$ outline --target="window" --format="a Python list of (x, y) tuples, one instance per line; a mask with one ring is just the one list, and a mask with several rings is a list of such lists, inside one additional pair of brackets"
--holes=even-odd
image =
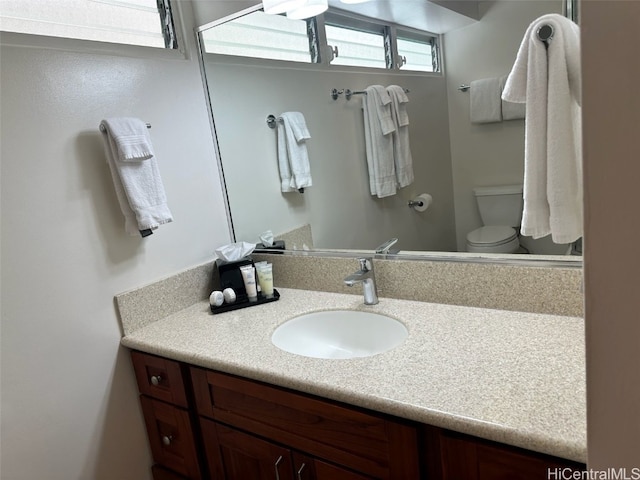
[(398, 65), (402, 70), (408, 70), (430, 72), (434, 72), (439, 71), (438, 60), (435, 37), (428, 36), (423, 34), (413, 34), (398, 29), (397, 37)]
[(207, 53), (307, 63), (318, 63), (328, 66), (351, 66), (384, 69), (398, 69), (428, 72), (439, 72), (438, 37), (429, 33), (412, 30), (407, 27), (399, 27), (352, 14), (330, 9), (318, 17), (307, 20), (292, 20), (283, 15), (267, 15), (256, 6), (246, 10), (242, 16), (231, 19), (223, 19), (204, 26), (199, 29), (202, 50)]
[(210, 53), (309, 63), (313, 60), (310, 51), (307, 20), (293, 20), (281, 15), (268, 15), (259, 10), (249, 14), (211, 28), (201, 33), (205, 52)]
[(169, 1), (170, 0), (0, 0), (0, 30), (4, 31), (116, 43), (175, 49), (177, 45)]
[(355, 30), (341, 26), (327, 24), (325, 28), (329, 47), (333, 52), (333, 58), (328, 61), (333, 65), (344, 65), (359, 66), (377, 68), (386, 68), (384, 37), (381, 33), (373, 33)]

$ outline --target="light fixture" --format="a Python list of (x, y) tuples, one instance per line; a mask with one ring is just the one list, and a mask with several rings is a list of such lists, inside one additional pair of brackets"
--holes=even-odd
[(302, 5), (296, 8), (287, 11), (287, 17), (291, 19), (304, 19), (312, 17), (318, 15), (322, 13), (328, 9), (328, 0), (306, 0)]
[(306, 2), (306, 0), (263, 0), (263, 9), (266, 14), (280, 14), (297, 8), (303, 6)]

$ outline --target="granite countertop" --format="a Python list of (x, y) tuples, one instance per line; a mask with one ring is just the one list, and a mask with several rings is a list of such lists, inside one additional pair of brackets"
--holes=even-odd
[[(212, 316), (207, 300), (200, 302), (123, 336), (122, 344), (131, 348), (204, 367), (282, 386), (436, 426), (576, 461), (586, 462), (586, 399), (584, 323), (582, 318), (466, 307), (384, 298), (375, 306), (364, 306), (362, 296), (281, 288), (279, 301)], [(352, 309), (382, 313), (402, 321), (409, 331), (409, 339), (393, 350), (370, 357), (345, 360), (332, 360), (303, 357), (280, 350), (271, 343), (270, 337), (277, 326), (296, 315), (326, 309)]]

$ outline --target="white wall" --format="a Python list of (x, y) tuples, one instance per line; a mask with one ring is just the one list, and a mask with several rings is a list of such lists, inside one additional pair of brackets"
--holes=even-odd
[[(180, 2), (188, 31), (190, 59), (174, 55), (150, 55), (146, 49), (125, 49), (125, 54), (90, 53), (83, 42), (46, 40), (47, 49), (11, 45), (17, 38), (3, 34), (1, 56), (1, 175), (2, 437), (1, 479), (6, 480), (149, 480), (151, 461), (128, 353), (119, 347), (121, 332), (113, 300), (113, 295), (212, 259), (213, 248), (229, 241), (227, 225), (200, 75), (192, 38), (193, 19), (189, 3)], [(174, 221), (145, 239), (126, 236), (97, 126), (103, 117), (133, 115), (153, 124), (151, 134)]]
[[(449, 32), (444, 35), (444, 48), (449, 108), (449, 117), (455, 204), (455, 212), (458, 250), (464, 251), (467, 233), (482, 225), (472, 190), (474, 186), (513, 184), (523, 182), (524, 166), (524, 120), (517, 120), (488, 124), (474, 124), (470, 122), (469, 103), (470, 92), (460, 92), (457, 87), (478, 79), (503, 76), (509, 73), (526, 29), (533, 20), (546, 13), (561, 13), (561, 0), (493, 0), (479, 2), (481, 17), (480, 21), (470, 26)], [(565, 246), (556, 246), (548, 238), (537, 241), (525, 238), (522, 242), (537, 254), (557, 254), (566, 252)]]
[[(455, 239), (445, 82), (443, 77), (392, 73), (371, 73), (296, 67), (275, 67), (272, 62), (254, 62), (250, 65), (234, 64), (211, 54), (207, 60), (207, 74), (236, 235), (238, 239), (257, 242), (258, 234), (267, 229), (280, 233), (307, 223), (311, 223), (315, 248), (373, 248), (392, 237), (399, 237), (397, 249), (455, 251)], [(365, 154), (361, 96), (355, 96), (348, 102), (343, 96), (334, 101), (329, 94), (332, 88), (360, 90), (371, 84), (397, 84), (410, 89), (408, 107), (410, 140), (414, 166), (415, 182), (391, 197), (380, 199), (370, 194)], [(277, 160), (277, 132), (266, 126), (266, 116), (292, 110), (304, 113), (312, 137), (307, 143), (313, 182), (303, 195), (296, 193), (281, 194)], [(434, 197), (434, 205), (425, 213), (418, 213), (407, 207), (407, 201), (425, 191)]]

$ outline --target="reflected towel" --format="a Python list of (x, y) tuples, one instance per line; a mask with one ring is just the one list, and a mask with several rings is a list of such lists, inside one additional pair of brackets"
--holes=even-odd
[[(581, 237), (583, 229), (581, 123), (580, 28), (573, 22), (558, 14), (549, 14), (536, 19), (528, 28), (521, 43), (513, 68), (507, 79), (502, 99), (513, 102), (526, 103), (525, 143), (524, 207), (521, 231), (523, 235), (539, 238), (551, 234), (554, 243), (571, 243)], [(553, 26), (555, 33), (547, 48), (537, 37), (537, 31), (544, 23)]]
[(395, 170), (397, 185), (401, 188), (410, 185), (414, 180), (412, 161), (409, 138), (409, 119), (406, 107), (409, 100), (403, 88), (396, 85), (392, 85), (386, 88), (392, 101), (392, 117), (395, 127), (393, 134), (393, 145)]
[(396, 194), (396, 180), (393, 150), (393, 138), (391, 134), (396, 129), (391, 114), (391, 99), (385, 88), (379, 85), (374, 85), (364, 89), (367, 93), (363, 98), (363, 110), (366, 154), (369, 177), (370, 193), (380, 198)]
[(501, 106), (501, 98), (500, 79), (496, 77), (477, 80), (472, 81), (470, 87), (470, 118), (472, 123), (492, 123), (502, 121)]
[(285, 112), (280, 115), (282, 121), (277, 123), (278, 141), (278, 161), (281, 180), (281, 192), (287, 192), (298, 191), (301, 189), (312, 186), (312, 180), (308, 155), (305, 141), (311, 138), (303, 114), (299, 112)]
[[(501, 107), (502, 113), (502, 117), (503, 121), (516, 120), (525, 119), (526, 108), (525, 103), (518, 103), (507, 101), (502, 98)], [(507, 75), (500, 77), (500, 88), (501, 94), (504, 89), (505, 83), (506, 83)]]

